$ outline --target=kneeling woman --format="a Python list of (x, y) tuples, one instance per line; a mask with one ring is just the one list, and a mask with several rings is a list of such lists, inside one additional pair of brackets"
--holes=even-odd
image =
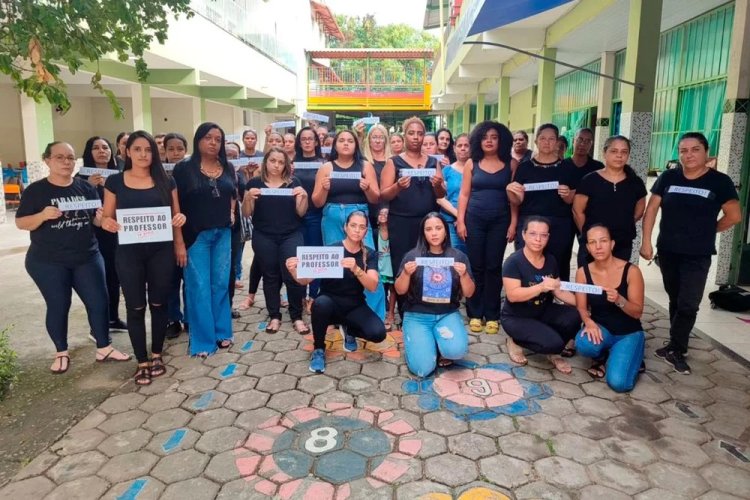
[[(321, 279), (319, 296), (313, 302), (311, 316), (314, 339), (314, 348), (310, 364), (310, 371), (320, 373), (325, 372), (325, 338), (328, 325), (335, 324), (341, 325), (344, 335), (344, 349), (349, 352), (357, 351), (357, 337), (370, 342), (382, 342), (386, 335), (384, 323), (366, 303), (364, 291), (374, 291), (379, 284), (378, 265), (378, 254), (371, 248), (364, 246), (363, 239), (367, 232), (368, 218), (363, 211), (354, 211), (347, 216), (344, 228), (345, 236), (344, 241), (329, 246), (344, 246), (342, 265), (344, 270), (342, 279)], [(297, 278), (297, 257), (290, 257), (286, 262), (286, 267), (297, 282), (305, 286), (313, 280)]]
[[(475, 284), (469, 270), (468, 259), (465, 254), (451, 247), (446, 221), (436, 212), (430, 212), (422, 219), (416, 247), (405, 255), (394, 286), (397, 293), (405, 296), (403, 328), (406, 360), (409, 370), (420, 377), (427, 376), (436, 369), (438, 354), (448, 360), (462, 359), (468, 349), (468, 334), (459, 310), (461, 297), (471, 297), (475, 290)], [(441, 258), (453, 259), (452, 266), (438, 267), (422, 265), (417, 261), (421, 258)]]
[[(537, 353), (545, 354), (557, 370), (565, 374), (572, 372), (570, 365), (559, 356), (568, 341), (574, 338), (581, 322), (577, 311), (571, 306), (575, 304), (574, 294), (560, 290), (559, 268), (554, 256), (546, 252), (545, 248), (550, 236), (550, 223), (545, 217), (531, 216), (525, 219), (522, 235), (524, 246), (505, 260), (502, 271), (503, 280), (506, 296), (501, 313), (501, 324), (508, 336), (507, 345), (511, 361), (524, 366), (527, 362), (522, 347)], [(554, 297), (568, 305), (553, 304)]]
[(616, 392), (626, 392), (633, 389), (643, 358), (645, 337), (640, 320), (644, 304), (644, 281), (640, 269), (627, 261), (614, 257), (612, 253), (615, 245), (607, 227), (593, 224), (586, 233), (586, 248), (595, 261), (577, 269), (576, 282), (600, 286), (604, 289), (601, 295), (576, 294), (577, 307), (585, 325), (576, 339), (576, 348), (581, 355), (596, 359), (609, 352), (605, 371), (603, 366), (593, 367), (605, 372), (607, 384)]

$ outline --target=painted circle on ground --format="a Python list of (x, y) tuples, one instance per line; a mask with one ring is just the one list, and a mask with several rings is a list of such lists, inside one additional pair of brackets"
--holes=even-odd
[(351, 496), (351, 482), (364, 479), (375, 489), (391, 484), (405, 474), (415, 463), (415, 457), (421, 449), (422, 441), (415, 436), (416, 430), (396, 413), (372, 407), (354, 408), (346, 404), (330, 403), (327, 411), (310, 408), (299, 408), (261, 423), (235, 451), (235, 463), (241, 476), (259, 493), (287, 500), (293, 496), (303, 498), (334, 498), (343, 500)]
[(431, 376), (422, 380), (411, 380), (404, 382), (403, 388), (406, 393), (419, 395), (418, 404), (425, 411), (444, 409), (453, 413), (456, 417), (467, 420), (491, 419), (501, 415), (517, 416), (533, 414), (541, 410), (537, 400), (546, 399), (552, 395), (552, 391), (548, 386), (523, 379), (526, 371), (521, 367), (516, 367), (503, 363), (494, 363), (481, 366), (467, 361), (457, 361), (451, 366), (437, 371)]

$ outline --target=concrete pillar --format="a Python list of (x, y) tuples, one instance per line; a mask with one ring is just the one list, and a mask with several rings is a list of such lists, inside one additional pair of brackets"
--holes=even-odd
[[(22, 125), (29, 182), (33, 182), (49, 175), (49, 170), (47, 166), (42, 160), (42, 154), (47, 144), (54, 141), (53, 115), (51, 104), (45, 99), (38, 103), (24, 94), (20, 94)], [(76, 152), (79, 156), (82, 151)]]
[[(643, 85), (640, 89), (632, 85), (622, 84), (622, 112), (620, 122), (620, 133), (628, 137), (631, 141), (630, 165), (645, 182), (649, 168), (652, 131), (654, 91), (655, 86), (662, 8), (662, 0), (631, 0), (628, 24), (627, 51), (623, 79)], [(642, 230), (640, 220), (637, 224), (637, 235), (633, 243), (633, 251), (630, 262), (638, 263), (639, 251), (642, 239)]]
[(466, 102), (463, 106), (463, 110), (462, 123), (460, 133), (470, 133), (470, 109), (471, 105), (470, 102)]
[(193, 131), (195, 131), (201, 123), (205, 122), (206, 112), (205, 100), (200, 98), (195, 98), (195, 96), (192, 100), (192, 107), (191, 111), (192, 127)]
[(502, 76), (498, 82), (498, 108), (497, 121), (502, 124), (509, 125), (510, 97), (510, 77)]
[[(538, 62), (538, 77), (537, 98), (536, 119), (535, 128), (542, 124), (551, 122), (554, 108), (555, 64), (554, 62), (539, 59)], [(540, 54), (543, 56), (554, 59), (556, 56), (556, 48), (544, 47)]]
[(480, 123), (486, 119), (485, 112), (485, 95), (481, 92), (476, 95), (476, 123)]
[[(595, 158), (601, 160), (603, 143), (610, 134), (610, 129), (612, 106), (612, 100), (614, 84), (613, 80), (608, 78), (600, 77), (598, 90), (597, 105), (597, 117), (595, 129), (595, 136), (594, 149), (593, 153)], [(601, 61), (600, 70), (602, 74), (613, 76), (615, 68), (615, 52), (604, 52), (601, 56)]]
[(152, 134), (153, 130), (151, 108), (150, 86), (143, 84), (132, 84), (131, 87), (133, 122), (133, 130), (144, 130)]
[[(718, 169), (729, 175), (736, 185), (740, 185), (743, 166), (750, 169), (750, 149), (747, 144), (750, 107), (750, 0), (736, 0), (735, 7), (724, 108), (722, 117), (721, 136), (718, 152)], [(743, 206), (744, 221), (730, 230), (720, 234), (715, 281), (717, 284), (736, 283), (739, 275), (739, 265), (744, 245), (743, 236), (748, 214), (747, 199), (747, 187), (742, 187), (740, 200)]]

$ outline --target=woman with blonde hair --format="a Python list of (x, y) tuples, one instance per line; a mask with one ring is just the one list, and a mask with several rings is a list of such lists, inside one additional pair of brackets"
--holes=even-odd
[[(375, 171), (378, 184), (379, 186), (382, 171), (388, 158), (391, 158), (391, 153), (389, 139), (389, 135), (386, 129), (383, 125), (378, 123), (371, 127), (363, 143), (363, 156), (370, 161)], [(374, 233), (378, 227), (378, 217), (383, 204), (371, 204), (369, 207), (369, 218), (371, 231)]]

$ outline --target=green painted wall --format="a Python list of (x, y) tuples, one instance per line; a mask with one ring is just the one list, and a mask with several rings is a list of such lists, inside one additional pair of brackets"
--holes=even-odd
[(529, 132), (533, 131), (535, 115), (535, 106), (532, 101), (533, 97), (533, 87), (529, 87), (511, 96), (510, 101), (509, 121), (511, 130), (525, 130)]
[[(560, 128), (561, 134), (568, 138), (570, 146), (568, 151), (572, 152), (573, 138), (578, 129), (586, 127), (594, 127), (595, 121), (599, 76), (582, 71), (572, 71), (555, 79), (555, 89), (554, 110), (552, 118), (552, 122)], [(600, 59), (583, 66), (588, 70), (599, 72), (601, 64)]]

